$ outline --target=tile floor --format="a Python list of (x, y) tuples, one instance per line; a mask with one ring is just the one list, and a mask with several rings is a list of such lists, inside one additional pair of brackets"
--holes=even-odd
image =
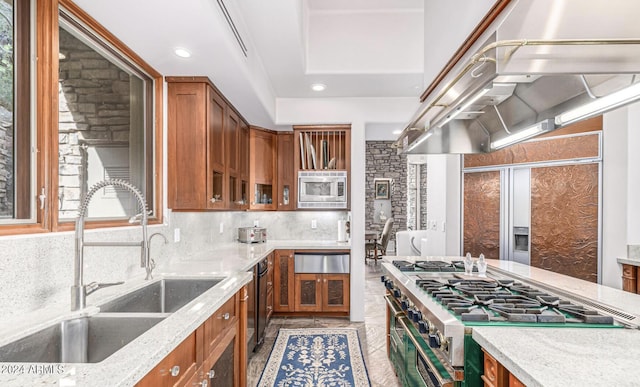
[(366, 267), (365, 298), (365, 321), (360, 323), (351, 323), (348, 319), (273, 317), (266, 330), (265, 341), (249, 361), (247, 382), (247, 386), (256, 386), (270, 353), (280, 328), (333, 327), (352, 327), (357, 328), (369, 377), (373, 387), (398, 387), (399, 384), (386, 354), (386, 333), (384, 287), (380, 280), (382, 272), (380, 263), (367, 262)]

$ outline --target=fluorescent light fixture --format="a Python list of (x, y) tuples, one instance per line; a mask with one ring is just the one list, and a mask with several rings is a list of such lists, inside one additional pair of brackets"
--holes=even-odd
[(326, 89), (326, 85), (320, 83), (316, 83), (311, 85), (311, 89), (318, 92), (323, 91)]
[(401, 134), (402, 132), (402, 130), (400, 129), (396, 129), (398, 130), (394, 130), (392, 133), (392, 134), (397, 135)]
[(455, 111), (449, 114), (444, 121), (438, 124), (437, 127), (441, 127), (453, 119), (482, 97), (489, 92), (492, 88), (486, 88), (481, 91), (475, 95), (468, 101), (462, 105), (458, 107)]
[(411, 151), (423, 143), (430, 137), (433, 135), (433, 131), (430, 131), (426, 133), (409, 147), (405, 152), (407, 152)]
[(176, 55), (182, 58), (187, 58), (191, 57), (191, 53), (187, 50), (183, 48), (176, 48), (174, 51), (175, 55)]
[(594, 100), (576, 108), (563, 113), (555, 117), (555, 123), (558, 125), (565, 125), (593, 116), (603, 113), (606, 111), (617, 108), (640, 99), (640, 83), (636, 83), (630, 86)]
[(501, 139), (491, 142), (490, 146), (492, 150), (497, 150), (505, 147), (525, 140), (533, 137), (542, 133), (550, 131), (554, 129), (553, 120), (549, 119), (540, 122), (532, 126), (519, 131)]

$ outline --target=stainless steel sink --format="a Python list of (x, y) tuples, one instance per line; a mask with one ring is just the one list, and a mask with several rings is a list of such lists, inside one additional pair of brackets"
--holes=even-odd
[(134, 316), (125, 314), (105, 316), (101, 315), (65, 320), (4, 346), (0, 348), (0, 362), (94, 363), (102, 361), (157, 324), (167, 316), (155, 315)]
[(138, 290), (134, 291), (112, 301), (104, 304), (100, 306), (100, 311), (110, 313), (132, 312), (135, 313), (173, 313), (218, 283), (223, 279), (163, 279)]

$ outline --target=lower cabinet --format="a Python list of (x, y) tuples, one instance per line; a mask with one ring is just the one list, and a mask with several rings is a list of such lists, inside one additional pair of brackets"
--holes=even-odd
[(195, 331), (168, 355), (151, 371), (136, 385), (146, 387), (175, 386), (191, 385), (189, 383), (196, 374), (198, 363), (196, 357), (196, 344), (198, 335)]
[(246, 380), (240, 377), (246, 370), (246, 353), (241, 348), (240, 344), (243, 330), (246, 330), (246, 321), (242, 321), (247, 314), (241, 310), (247, 306), (239, 295), (247, 293), (243, 288), (240, 292), (233, 296), (190, 335), (136, 385), (153, 387), (162, 386), (237, 386), (244, 387)]
[(349, 274), (295, 274), (295, 300), (294, 311), (299, 312), (349, 312), (349, 295), (350, 283)]
[(500, 363), (483, 349), (482, 349), (484, 357), (484, 371), (481, 377), (485, 387), (524, 387), (526, 386), (514, 376)]
[(274, 294), (274, 312), (294, 312), (294, 254), (293, 250), (276, 250), (274, 253)]
[[(348, 315), (350, 308), (350, 274), (295, 273), (295, 250), (275, 250), (273, 257), (273, 312), (285, 314), (320, 313), (337, 313), (341, 315)], [(304, 250), (296, 252), (317, 252), (314, 250)], [(346, 249), (343, 253), (350, 253)]]

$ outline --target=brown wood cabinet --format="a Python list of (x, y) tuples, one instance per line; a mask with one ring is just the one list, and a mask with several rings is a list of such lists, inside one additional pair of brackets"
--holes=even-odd
[(206, 77), (167, 77), (168, 110), (168, 206), (175, 210), (205, 210), (238, 209), (246, 208), (246, 201), (242, 203), (242, 176), (245, 160), (248, 156), (248, 147), (244, 144), (243, 129), (248, 131), (248, 126), (240, 116)]
[(295, 210), (296, 206), (297, 177), (294, 166), (294, 152), (295, 148), (293, 132), (279, 132), (277, 136), (277, 209), (282, 211)]
[(481, 377), (485, 387), (525, 387), (525, 385), (512, 374), (500, 363), (482, 348), (484, 359), (484, 372)]
[(167, 356), (136, 385), (140, 387), (151, 387), (174, 386), (186, 385), (187, 381), (191, 380), (196, 374), (197, 369), (202, 362), (202, 358), (198, 364), (196, 357), (198, 332), (196, 331), (189, 336)]
[(277, 166), (276, 152), (277, 146), (276, 139), (277, 141), (276, 133), (268, 130), (256, 127), (250, 127), (250, 191), (250, 204), (248, 208), (258, 210), (275, 210), (277, 206), (276, 172)]
[(638, 293), (638, 267), (634, 265), (622, 264), (622, 290), (633, 293)]
[(274, 312), (294, 312), (294, 254), (293, 250), (276, 250), (274, 253)]
[(349, 274), (295, 274), (295, 305), (294, 310), (297, 312), (349, 312), (349, 287), (350, 281)]
[[(350, 183), (351, 157), (350, 151), (351, 147), (351, 125), (301, 125), (299, 126), (294, 126), (294, 136), (293, 140), (294, 148), (294, 179), (297, 179), (298, 171), (305, 171), (338, 170), (347, 172), (347, 187)], [(350, 208), (350, 195), (347, 196), (347, 208)]]
[(246, 352), (240, 344), (246, 342), (246, 304), (241, 296), (247, 294), (245, 288), (233, 296), (143, 378), (137, 385), (153, 387), (162, 386), (188, 386), (201, 385), (204, 380), (209, 385), (240, 386), (244, 387), (247, 379), (242, 377), (246, 371)]

